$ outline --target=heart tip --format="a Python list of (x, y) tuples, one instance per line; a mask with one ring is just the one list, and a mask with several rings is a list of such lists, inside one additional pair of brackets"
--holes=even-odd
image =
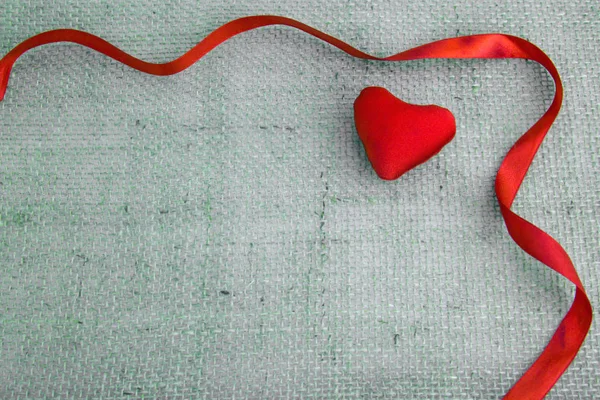
[(392, 182), (400, 178), (400, 175), (399, 177), (389, 178), (379, 176), (380, 179), (386, 182)]
[(406, 171), (404, 171), (400, 173), (391, 173), (379, 171), (374, 168), (375, 171), (378, 177), (382, 180), (390, 182), (390, 181), (394, 181), (400, 178)]

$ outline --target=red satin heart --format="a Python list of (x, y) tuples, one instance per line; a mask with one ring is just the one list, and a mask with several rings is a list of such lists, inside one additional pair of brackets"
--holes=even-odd
[(453, 139), (456, 131), (456, 126), (454, 116), (448, 109), (435, 105), (416, 105), (404, 102), (382, 87), (366, 87), (355, 100), (354, 106), (355, 122), (358, 134), (363, 144), (369, 159), (375, 171), (380, 178), (386, 180), (393, 180), (437, 154), (443, 147)]

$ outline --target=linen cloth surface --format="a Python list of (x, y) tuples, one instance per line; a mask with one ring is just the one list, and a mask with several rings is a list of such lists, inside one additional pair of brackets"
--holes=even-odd
[[(539, 64), (520, 60), (429, 60), (395, 63), (356, 60), (305, 33), (286, 27), (266, 27), (237, 36), (182, 73), (168, 78), (145, 75), (78, 45), (57, 43), (30, 51), (16, 63), (0, 115), (0, 398), (320, 398), (484, 399), (502, 396), (540, 353), (571, 304), (573, 285), (521, 251), (506, 233), (493, 190), (497, 168), (508, 149), (546, 110), (555, 92), (551, 78)], [(565, 85), (564, 107), (535, 159), (513, 209), (555, 237), (571, 255), (594, 306), (599, 307), (600, 114), (600, 5), (596, 0), (451, 3), (438, 1), (155, 1), (2, 1), (0, 5), (0, 55), (39, 31), (74, 27), (94, 33), (145, 61), (164, 62), (179, 56), (220, 25), (245, 15), (274, 14), (295, 18), (380, 57), (441, 38), (495, 31), (523, 37), (543, 49), (554, 60)], [(383, 86), (407, 102), (447, 106), (457, 118), (457, 136), (438, 156), (392, 183), (379, 180), (371, 168), (354, 128), (352, 102), (367, 85)], [(548, 397), (553, 400), (600, 397), (600, 335), (596, 321), (580, 353)]]

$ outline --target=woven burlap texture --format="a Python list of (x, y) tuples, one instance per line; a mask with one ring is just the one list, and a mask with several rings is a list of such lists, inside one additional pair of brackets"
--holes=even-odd
[[(515, 60), (448, 60), (389, 63), (354, 60), (328, 45), (291, 28), (269, 26), (234, 38), (179, 75), (159, 78), (141, 74), (78, 45), (56, 44), (33, 50), (16, 63), (5, 100), (0, 106), (0, 399), (61, 398), (231, 398), (244, 399), (293, 398), (496, 399), (506, 392), (542, 350), (572, 301), (573, 286), (520, 250), (508, 236), (492, 189), (497, 168), (512, 143), (543, 114), (555, 91), (551, 79), (537, 63)], [(556, 64), (566, 86), (563, 109), (534, 162), (515, 204), (515, 210), (555, 237), (570, 254), (595, 306), (599, 303), (600, 138), (598, 134), (600, 106), (600, 6), (596, 0), (499, 2), (487, 0), (468, 5), (437, 1), (241, 1), (221, 3), (201, 1), (36, 1), (4, 0), (0, 3), (0, 55), (33, 34), (65, 26), (89, 31), (148, 61), (166, 61), (177, 57), (224, 22), (246, 15), (275, 14), (295, 18), (382, 57), (439, 38), (496, 31), (524, 37), (544, 49)], [(458, 135), (438, 156), (394, 182), (381, 182), (370, 167), (354, 128), (352, 107), (355, 97), (368, 85), (383, 86), (407, 102), (446, 106), (456, 115)], [(600, 397), (600, 334), (595, 323), (578, 357), (548, 397), (553, 400)]]

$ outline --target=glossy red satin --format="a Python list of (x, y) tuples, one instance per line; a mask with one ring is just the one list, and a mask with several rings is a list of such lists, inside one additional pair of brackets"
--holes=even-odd
[(404, 102), (382, 87), (366, 87), (360, 94), (354, 103), (355, 125), (368, 157), (377, 175), (384, 180), (394, 180), (418, 165), (423, 163), (439, 152), (455, 136), (456, 126), (454, 117), (450, 111), (437, 105), (417, 105)]
[(403, 61), (430, 58), (482, 58), (486, 59), (517, 58), (533, 60), (545, 67), (554, 79), (556, 90), (555, 96), (549, 108), (537, 122), (514, 144), (505, 157), (497, 174), (495, 188), (501, 211), (510, 236), (522, 249), (572, 282), (577, 289), (572, 305), (547, 345), (530, 367), (505, 395), (505, 399), (540, 399), (545, 396), (575, 357), (591, 325), (592, 313), (591, 305), (571, 260), (560, 244), (542, 230), (511, 211), (512, 204), (538, 148), (559, 112), (563, 97), (563, 89), (560, 77), (550, 58), (540, 49), (526, 40), (513, 36), (501, 34), (484, 34), (445, 39), (427, 44), (384, 58), (376, 57), (363, 52), (333, 37), (295, 20), (277, 16), (252, 16), (234, 20), (218, 28), (185, 54), (173, 61), (162, 64), (147, 63), (126, 53), (102, 39), (89, 33), (70, 29), (61, 29), (42, 33), (26, 40), (9, 52), (0, 62), (0, 100), (3, 99), (14, 62), (28, 50), (41, 45), (58, 42), (71, 42), (86, 46), (140, 71), (156, 75), (169, 75), (177, 73), (189, 67), (214, 48), (231, 37), (246, 31), (269, 25), (284, 25), (296, 28), (325, 41), (354, 57), (382, 61)]

